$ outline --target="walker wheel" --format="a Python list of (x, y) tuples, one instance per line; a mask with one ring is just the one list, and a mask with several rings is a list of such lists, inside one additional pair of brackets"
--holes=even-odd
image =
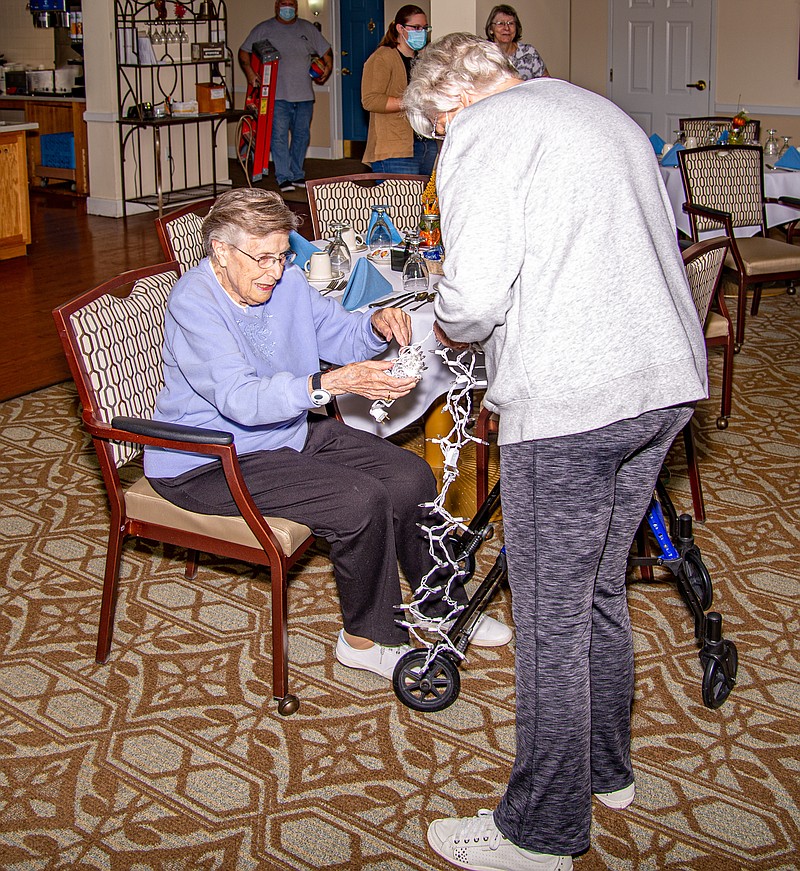
[[(708, 658), (705, 664), (703, 677), (702, 690), (703, 704), (710, 709), (717, 709), (726, 701), (735, 684), (735, 680), (738, 669), (738, 656), (735, 644), (731, 641), (724, 641), (725, 651), (723, 658), (727, 659), (728, 669), (724, 668), (719, 658)], [(730, 676), (725, 672), (729, 672)]]
[(413, 710), (431, 712), (443, 710), (453, 703), (458, 697), (460, 690), (460, 677), (457, 665), (450, 657), (442, 653), (437, 653), (427, 669), (423, 671), (428, 652), (427, 648), (417, 648), (403, 655), (395, 667), (393, 675), (393, 688), (396, 695), (402, 703)]
[(711, 606), (713, 599), (713, 585), (708, 571), (699, 554), (696, 550), (689, 550), (684, 557), (683, 568), (687, 580), (697, 596), (703, 611), (707, 611)]

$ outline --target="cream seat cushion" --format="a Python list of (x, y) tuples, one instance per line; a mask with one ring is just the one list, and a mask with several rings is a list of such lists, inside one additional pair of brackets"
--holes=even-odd
[[(261, 548), (260, 544), (242, 517), (235, 516), (204, 515), (182, 509), (162, 497), (154, 491), (147, 479), (143, 476), (125, 492), (126, 511), (130, 518), (157, 524), (254, 548)], [(311, 530), (306, 526), (293, 521), (279, 518), (265, 517), (286, 556), (290, 556), (311, 534)]]
[[(748, 276), (753, 276), (763, 274), (777, 274), (789, 272), (800, 272), (800, 247), (775, 239), (760, 237), (736, 238), (737, 246), (745, 264), (745, 271)], [(736, 270), (736, 263), (730, 250), (726, 257), (725, 265), (730, 268)]]
[(707, 339), (710, 339), (728, 336), (728, 320), (718, 313), (711, 311), (708, 315), (705, 326), (704, 334)]

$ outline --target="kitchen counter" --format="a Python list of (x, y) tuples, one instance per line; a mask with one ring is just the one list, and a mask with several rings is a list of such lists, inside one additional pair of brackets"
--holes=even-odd
[(12, 122), (0, 121), (0, 132), (6, 133), (33, 130), (38, 130), (38, 123), (32, 122)]
[(28, 131), (37, 131), (38, 123), (0, 123), (0, 260), (27, 255), (27, 246), (31, 240), (31, 231), (29, 206), (26, 138)]
[(0, 94), (0, 100), (19, 101), (19, 102), (30, 101), (46, 101), (51, 100), (68, 101), (72, 101), (85, 103), (86, 97), (77, 97), (65, 92), (54, 92), (48, 94), (28, 95), (6, 94)]
[[(34, 96), (0, 95), (0, 109), (24, 111), (24, 123), (38, 125), (38, 135), (29, 136), (27, 142), (29, 184), (34, 187), (45, 186), (52, 182), (64, 188), (64, 182), (69, 183), (69, 191), (84, 197), (89, 195), (88, 148), (86, 126), (83, 116), (86, 109), (85, 98), (54, 95), (48, 97)], [(74, 134), (75, 157), (74, 168), (52, 167), (43, 164), (39, 134), (70, 133)]]

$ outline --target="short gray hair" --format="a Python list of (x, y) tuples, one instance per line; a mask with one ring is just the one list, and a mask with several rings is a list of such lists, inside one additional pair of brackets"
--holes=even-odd
[(257, 188), (239, 188), (224, 192), (217, 199), (203, 222), (202, 229), (204, 247), (207, 255), (213, 257), (212, 241), (216, 240), (234, 246), (241, 246), (246, 236), (262, 238), (276, 232), (289, 233), (297, 228), (299, 221), (297, 216), (286, 205), (283, 199), (276, 193)]
[(422, 52), (412, 70), (410, 82), (402, 98), (403, 109), (412, 127), (422, 136), (430, 136), (435, 117), (460, 105), (461, 95), (465, 93), (482, 94), (492, 90), (501, 83), (517, 76), (517, 72), (504, 53), (498, 46), (472, 34), (454, 33), (435, 41)]

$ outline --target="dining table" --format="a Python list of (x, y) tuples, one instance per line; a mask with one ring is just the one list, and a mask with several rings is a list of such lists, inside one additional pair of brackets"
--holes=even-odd
[[(686, 199), (679, 168), (672, 166), (661, 166), (660, 169), (674, 214), (678, 230), (687, 236), (691, 236), (689, 217), (682, 209)], [(764, 167), (764, 193), (766, 197), (774, 198), (783, 197), (793, 197), (800, 198), (800, 171)], [(771, 227), (787, 223), (800, 218), (800, 210), (785, 206), (769, 204), (766, 207), (767, 227)], [(760, 227), (736, 228), (736, 235), (752, 235), (759, 231)], [(701, 238), (718, 235), (717, 231), (701, 234)]]
[[(396, 400), (387, 407), (388, 417), (381, 423), (369, 413), (374, 401), (352, 394), (337, 396), (337, 404), (343, 420), (349, 425), (385, 438), (422, 419), (424, 428), (425, 442), (425, 458), (435, 471), (443, 468), (443, 455), (435, 439), (449, 432), (452, 426), (452, 418), (445, 407), (446, 395), (453, 383), (454, 376), (440, 356), (434, 352), (442, 347), (433, 336), (434, 312), (433, 301), (426, 298), (402, 305), (412, 320), (412, 343), (421, 343), (426, 367), (417, 386), (406, 396)], [(383, 307), (388, 307), (401, 298), (403, 293), (402, 272), (392, 270), (388, 261), (372, 264), (390, 284)], [(328, 291), (325, 282), (311, 282), (313, 286), (330, 298), (342, 300), (344, 289)], [(384, 352), (374, 359), (395, 360), (400, 350), (393, 341)], [(440, 275), (431, 273), (429, 279), (429, 294), (435, 294)], [(353, 268), (358, 259), (369, 256), (365, 248), (351, 253)], [(323, 248), (327, 240), (316, 240), (314, 244)], [(485, 373), (481, 366), (481, 377)]]

